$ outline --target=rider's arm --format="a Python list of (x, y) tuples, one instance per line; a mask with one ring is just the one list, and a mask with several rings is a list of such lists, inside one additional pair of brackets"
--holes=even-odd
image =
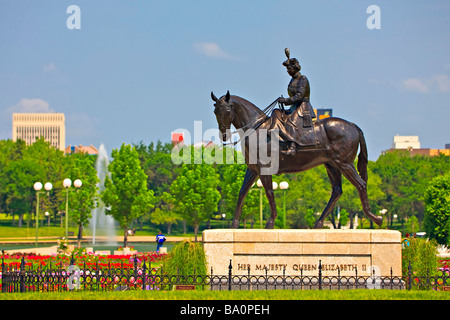
[(298, 84), (295, 89), (295, 93), (293, 96), (284, 99), (284, 104), (286, 105), (290, 105), (294, 104), (298, 102), (302, 102), (306, 93), (307, 89), (307, 81), (305, 78), (298, 82)]

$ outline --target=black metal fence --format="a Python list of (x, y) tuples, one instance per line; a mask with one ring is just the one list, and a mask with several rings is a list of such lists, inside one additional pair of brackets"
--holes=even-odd
[(168, 275), (162, 268), (156, 269), (148, 268), (145, 262), (140, 266), (135, 258), (133, 268), (109, 267), (103, 268), (93, 267), (87, 268), (85, 263), (82, 267), (74, 264), (74, 258), (67, 268), (50, 267), (42, 269), (26, 268), (24, 257), (19, 268), (9, 270), (3, 261), (2, 266), (1, 292), (44, 292), (78, 290), (101, 291), (128, 290), (172, 290), (182, 286), (183, 289), (222, 290), (325, 290), (362, 289), (385, 289), (398, 290), (402, 289), (439, 290), (445, 290), (450, 289), (450, 270), (440, 270), (432, 275), (416, 276), (410, 267), (406, 276), (400, 277), (391, 275), (381, 277), (374, 274), (370, 276), (359, 276), (356, 268), (354, 276), (341, 276), (338, 268), (336, 276), (323, 276), (320, 260), (317, 275), (312, 276), (294, 275), (286, 275), (284, 271), (281, 276), (267, 275), (267, 269), (263, 275), (251, 275), (249, 269), (247, 275), (233, 275), (232, 264), (230, 260), (228, 275), (215, 275), (212, 269), (209, 275), (194, 274), (190, 275)]

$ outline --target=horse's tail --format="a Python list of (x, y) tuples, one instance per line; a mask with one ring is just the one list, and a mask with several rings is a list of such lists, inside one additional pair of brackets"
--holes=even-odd
[(367, 167), (368, 163), (368, 155), (366, 143), (364, 135), (361, 129), (356, 125), (355, 126), (358, 131), (359, 135), (360, 152), (358, 156), (358, 160), (357, 167), (359, 174), (363, 180), (367, 183), (368, 177)]

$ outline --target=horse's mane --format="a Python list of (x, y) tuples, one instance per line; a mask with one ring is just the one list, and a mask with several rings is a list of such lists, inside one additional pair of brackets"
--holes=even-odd
[(263, 114), (263, 111), (251, 102), (245, 99), (238, 96), (231, 95), (230, 97), (230, 101), (232, 102), (236, 102), (240, 104), (246, 108), (249, 111), (258, 115)]

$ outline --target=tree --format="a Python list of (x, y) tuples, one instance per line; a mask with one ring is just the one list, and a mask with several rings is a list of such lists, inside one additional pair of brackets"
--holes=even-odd
[[(245, 164), (232, 164), (228, 165), (225, 165), (220, 182), (220, 187), (222, 196), (221, 203), (222, 212), (226, 214), (227, 218), (233, 218), (234, 216), (240, 189), (241, 189), (245, 174), (247, 168)], [(245, 199), (241, 214), (241, 217), (244, 221), (244, 228), (246, 228), (247, 219), (253, 218), (259, 207), (259, 189), (257, 193), (255, 189), (251, 189), (248, 193)], [(266, 200), (265, 195), (263, 200)]]
[(314, 213), (314, 210), (310, 208), (309, 210), (308, 208), (304, 218), (309, 228), (313, 228), (316, 221), (316, 217)]
[(122, 144), (120, 150), (114, 149), (112, 152), (112, 160), (108, 167), (111, 177), (106, 177), (105, 182), (105, 190), (101, 193), (101, 197), (106, 207), (110, 207), (106, 211), (106, 213), (112, 215), (114, 218), (124, 230), (124, 247), (127, 246), (128, 225), (135, 219), (150, 211), (154, 206), (155, 198), (152, 190), (147, 189), (147, 176), (144, 172), (140, 164), (138, 152), (129, 145)]
[(170, 202), (175, 205), (175, 210), (187, 221), (194, 226), (195, 241), (197, 241), (197, 236), (200, 224), (208, 220), (211, 216), (213, 212), (217, 210), (220, 194), (217, 188), (219, 183), (218, 176), (213, 166), (205, 164), (195, 164), (193, 165), (183, 164), (180, 173), (177, 178), (172, 184), (170, 190)]
[(34, 142), (32, 146), (26, 146), (24, 141), (20, 140), (14, 143), (10, 140), (4, 141), (0, 144), (1, 155), (0, 160), (0, 185), (2, 205), (2, 209), (14, 214), (19, 213), (19, 228), (22, 224), (22, 218), (24, 214), (34, 212), (36, 194), (33, 188), (33, 184), (39, 181), (43, 183), (50, 182), (53, 184), (53, 189), (48, 193), (48, 197), (40, 197), (40, 204), (47, 210), (56, 215), (58, 205), (61, 201), (62, 197), (61, 193), (63, 176), (64, 170), (63, 165), (64, 153), (52, 146), (41, 137)]
[(418, 155), (411, 157), (408, 151), (404, 150), (396, 150), (393, 152), (388, 152), (380, 156), (376, 162), (372, 166), (373, 171), (380, 176), (382, 181), (381, 188), (386, 195), (384, 199), (379, 202), (380, 206), (387, 209), (390, 215), (389, 219), (392, 226), (392, 216), (394, 213), (398, 215), (402, 222), (411, 217), (416, 216), (419, 222), (423, 221), (425, 208), (424, 201), (424, 195), (430, 181), (435, 177), (440, 175), (444, 175), (450, 171), (450, 157), (442, 154), (438, 156), (433, 157)]
[[(330, 196), (331, 186), (326, 173), (325, 167), (321, 166), (310, 170), (295, 174), (285, 174), (276, 179), (278, 182), (285, 181), (289, 182), (289, 188), (286, 193), (286, 202), (287, 226), (295, 228), (309, 228), (313, 220), (318, 218), (313, 214), (321, 211), (325, 208)], [(283, 202), (281, 199), (277, 202), (279, 206), (278, 213), (283, 212), (280, 209)]]
[(79, 178), (82, 182), (82, 187), (78, 188), (69, 194), (70, 198), (70, 210), (69, 212), (71, 220), (75, 222), (78, 226), (78, 246), (79, 248), (82, 237), (83, 227), (89, 224), (89, 220), (91, 217), (91, 211), (95, 208), (99, 181), (95, 167), (95, 157), (81, 153), (76, 153), (71, 155), (66, 156), (67, 175), (66, 176), (73, 181)]
[[(341, 211), (341, 218), (342, 216), (342, 211), (347, 212), (347, 219), (350, 219), (350, 228), (353, 228), (354, 213), (362, 212), (362, 208), (360, 199), (357, 191), (355, 187), (348, 180), (343, 177), (342, 185), (343, 193), (339, 201), (337, 206), (343, 208)], [(381, 187), (382, 181), (379, 175), (374, 172), (371, 167), (373, 162), (369, 162), (368, 171), (367, 191), (370, 205), (371, 209), (374, 213), (378, 211), (379, 203), (381, 200), (385, 199), (385, 195), (386, 196)], [(370, 219), (371, 227), (373, 229), (373, 223)], [(346, 224), (347, 222), (344, 223), (341, 221), (342, 224)]]
[(160, 225), (166, 224), (167, 226), (167, 234), (171, 234), (171, 232), (172, 224), (176, 224), (179, 220), (182, 220), (182, 217), (172, 210), (164, 211), (157, 207), (151, 215), (151, 222), (155, 224)]
[(39, 181), (43, 183), (50, 182), (54, 185), (52, 189), (48, 194), (50, 196), (41, 198), (44, 208), (52, 214), (55, 222), (57, 212), (64, 207), (65, 199), (65, 192), (63, 192), (63, 181), (65, 178), (64, 153), (52, 145), (42, 137), (40, 137), (31, 145), (26, 148), (23, 157), (24, 160), (34, 163), (36, 174), (34, 177), (35, 181)]
[(426, 208), (425, 215), (425, 229), (430, 238), (435, 240), (440, 244), (446, 244), (449, 242), (450, 226), (450, 175), (445, 176), (438, 176), (431, 181), (424, 195)]

